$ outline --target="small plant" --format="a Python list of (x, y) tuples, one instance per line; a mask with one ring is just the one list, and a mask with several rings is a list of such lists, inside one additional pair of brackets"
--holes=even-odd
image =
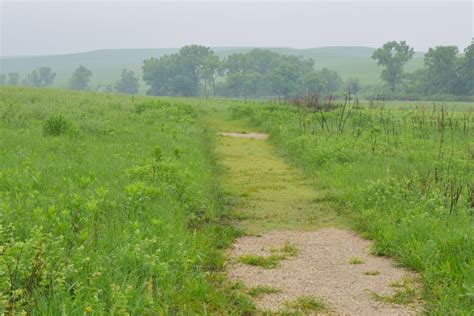
[(299, 250), (296, 245), (292, 244), (291, 244), (288, 242), (286, 242), (284, 246), (280, 249), (281, 252), (288, 255), (288, 256), (293, 257), (297, 256), (299, 254)]
[(380, 272), (378, 271), (367, 271), (363, 273), (366, 275), (371, 276), (375, 276), (380, 274)]
[(48, 118), (45, 122), (43, 126), (43, 134), (46, 136), (59, 136), (66, 133), (70, 128), (71, 126), (70, 122), (64, 117), (61, 115), (56, 115)]
[(263, 267), (261, 268), (270, 269), (275, 268), (279, 266), (279, 261), (283, 259), (285, 259), (285, 257), (280, 255), (272, 255), (267, 257), (249, 254), (250, 255), (244, 255), (239, 257), (239, 261), (242, 263), (249, 265)]
[(413, 303), (417, 297), (415, 281), (409, 278), (405, 278), (401, 281), (396, 281), (391, 284), (391, 287), (397, 288), (394, 294), (390, 295), (380, 295), (376, 293), (373, 293), (374, 299), (378, 300), (393, 304), (400, 305), (407, 305)]
[(362, 259), (357, 257), (352, 257), (351, 259), (350, 257), (349, 263), (352, 264), (356, 265), (357, 264), (364, 264), (365, 262), (366, 261)]
[(251, 296), (256, 298), (261, 296), (265, 294), (272, 294), (281, 292), (281, 290), (270, 286), (266, 286), (262, 285), (264, 286), (258, 286), (251, 289), (249, 289), (251, 290), (247, 293)]
[(302, 312), (317, 311), (322, 311), (328, 308), (325, 306), (324, 302), (319, 299), (312, 296), (308, 296), (304, 295), (306, 296), (302, 296), (298, 297), (295, 301), (288, 301), (284, 303), (287, 309), (294, 310)]

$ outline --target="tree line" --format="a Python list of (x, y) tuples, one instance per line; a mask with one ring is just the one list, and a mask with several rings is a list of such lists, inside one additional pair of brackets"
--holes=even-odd
[[(0, 74), (0, 85), (19, 85), (37, 87), (48, 87), (53, 85), (56, 75), (50, 67), (39, 67), (26, 76), (22, 81), (19, 74), (14, 72), (6, 74)], [(117, 92), (127, 94), (137, 94), (139, 90), (139, 79), (132, 70), (123, 69), (119, 80), (113, 85), (105, 86), (103, 90), (106, 92)], [(90, 90), (91, 88), (90, 81), (93, 75), (92, 71), (81, 65), (73, 72), (67, 84), (67, 88), (74, 90)]]
[[(410, 73), (405, 73), (404, 67), (415, 55), (414, 49), (404, 41), (390, 41), (374, 51), (372, 57), (382, 69), (380, 76), (384, 86), (361, 87), (358, 78), (349, 78), (344, 82), (338, 72), (325, 68), (315, 70), (315, 60), (281, 54), (265, 49), (253, 49), (245, 53), (235, 53), (223, 58), (218, 57), (211, 48), (199, 45), (184, 46), (176, 53), (143, 60), (143, 80), (149, 87), (147, 94), (167, 96), (216, 96), (246, 98), (255, 98), (279, 96), (288, 97), (312, 94), (323, 95), (342, 95), (348, 93), (354, 95), (361, 91), (367, 96), (374, 94), (386, 96), (395, 99), (418, 99), (424, 97), (446, 95), (450, 98), (458, 96), (474, 96), (474, 41), (461, 53), (456, 46), (439, 46), (429, 49), (424, 56), (424, 67)], [(23, 85), (38, 87), (47, 87), (52, 85), (56, 75), (50, 67), (41, 67), (31, 72), (21, 83), (19, 73), (0, 74), (0, 84)], [(113, 85), (102, 86), (100, 90), (107, 92), (116, 92), (130, 94), (137, 94), (140, 86), (138, 78), (133, 71), (123, 69), (119, 80)], [(90, 82), (92, 71), (81, 65), (74, 72), (68, 82), (68, 88), (76, 90), (91, 90)]]
[[(265, 49), (254, 49), (246, 53), (235, 53), (221, 60), (209, 47), (197, 45), (189, 45), (181, 48), (177, 53), (163, 56), (159, 58), (151, 58), (144, 61), (143, 70), (143, 79), (151, 88), (146, 92), (150, 95), (183, 96), (214, 96), (237, 97), (250, 97), (254, 98), (272, 96), (280, 96), (287, 97), (310, 93), (325, 94), (334, 94), (343, 87), (343, 81), (337, 72), (324, 68), (320, 70), (314, 70), (314, 60), (300, 58), (295, 56), (279, 54)], [(359, 86), (358, 80), (354, 79), (345, 83), (355, 91)]]
[(379, 65), (384, 67), (380, 76), (389, 90), (388, 94), (403, 96), (456, 95), (455, 96), (474, 96), (474, 41), (460, 54), (459, 49), (455, 46), (438, 46), (434, 48), (429, 48), (428, 52), (424, 55), (424, 67), (411, 73), (404, 73), (404, 65), (414, 57), (414, 49), (404, 41), (398, 42), (392, 41), (386, 43), (380, 48), (374, 51), (372, 57)]
[[(284, 55), (264, 49), (254, 49), (246, 53), (236, 53), (221, 59), (208, 47), (196, 45), (182, 47), (177, 53), (145, 60), (143, 67), (143, 79), (150, 87), (147, 93), (151, 95), (184, 96), (202, 96), (249, 97), (253, 98), (275, 96), (287, 97), (311, 94), (326, 95), (342, 94), (346, 93), (357, 94), (361, 87), (357, 78), (348, 79), (344, 84), (339, 74), (326, 68), (315, 70), (315, 60), (305, 59), (290, 55)], [(372, 57), (382, 69), (380, 76), (385, 85), (374, 87), (378, 94), (403, 98), (421, 98), (435, 95), (468, 96), (474, 95), (474, 42), (461, 53), (456, 46), (439, 46), (429, 49), (424, 56), (424, 67), (411, 73), (404, 73), (404, 67), (415, 55), (414, 49), (404, 41), (390, 41), (374, 51)], [(370, 89), (366, 89), (365, 94), (370, 95)]]

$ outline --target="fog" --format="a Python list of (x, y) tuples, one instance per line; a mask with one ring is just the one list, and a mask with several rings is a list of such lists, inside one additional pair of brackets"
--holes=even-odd
[(176, 1), (156, 2), (100, 2), (84, 1), (80, 2), (60, 1), (51, 2), (39, 1), (1, 1), (1, 56), (26, 55), (41, 55), (60, 54), (112, 48), (159, 48), (178, 47), (188, 44), (201, 44), (214, 47), (234, 46), (285, 47), (303, 48), (329, 46), (364, 46), (377, 47), (390, 40), (405, 40), (418, 51), (425, 51), (430, 47), (449, 44), (457, 45), (461, 50), (469, 44), (473, 35), (473, 6), (471, 1), (457, 2), (450, 1), (440, 2), (423, 1), (415, 2), (361, 1), (331, 2), (315, 1), (297, 2), (239, 1), (201, 2), (197, 1), (180, 2)]

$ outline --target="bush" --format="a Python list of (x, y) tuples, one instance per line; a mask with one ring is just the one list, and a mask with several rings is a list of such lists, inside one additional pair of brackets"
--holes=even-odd
[(45, 122), (43, 126), (43, 132), (44, 136), (59, 136), (66, 133), (70, 128), (71, 126), (70, 122), (64, 117), (61, 115), (56, 115), (48, 118)]

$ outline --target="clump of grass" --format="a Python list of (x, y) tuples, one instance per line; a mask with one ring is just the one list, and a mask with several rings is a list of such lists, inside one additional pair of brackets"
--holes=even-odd
[(391, 286), (397, 288), (394, 294), (390, 295), (380, 295), (374, 292), (373, 295), (376, 300), (380, 300), (389, 303), (399, 305), (405, 305), (412, 304), (415, 300), (417, 298), (416, 285), (414, 280), (409, 278), (405, 278), (401, 281), (396, 281), (391, 284)]
[(262, 256), (254, 255), (250, 254), (248, 255), (244, 255), (239, 257), (239, 261), (242, 263), (254, 266), (258, 266), (266, 269), (270, 269), (278, 267), (279, 265), (280, 260), (284, 259), (286, 258), (279, 255), (271, 255), (266, 257)]
[(284, 304), (287, 309), (299, 311), (301, 312), (320, 311), (326, 310), (327, 308), (324, 302), (321, 300), (312, 296), (310, 296), (304, 295), (306, 296), (301, 296), (296, 299), (297, 300), (292, 301), (288, 301), (284, 303)]
[(356, 265), (357, 264), (364, 264), (365, 262), (366, 261), (362, 259), (357, 257), (353, 257), (349, 259), (349, 263), (352, 264)]
[(262, 285), (264, 286), (258, 286), (251, 289), (249, 289), (251, 290), (247, 293), (251, 296), (256, 298), (261, 296), (265, 294), (272, 294), (281, 292), (281, 290), (270, 286), (266, 286)]
[(366, 275), (373, 276), (379, 275), (381, 273), (378, 271), (367, 271), (363, 273)]
[(66, 133), (70, 128), (71, 126), (70, 122), (63, 116), (61, 115), (55, 115), (50, 117), (45, 121), (45, 122), (43, 126), (43, 135), (48, 136), (59, 136)]
[(291, 244), (288, 242), (286, 242), (284, 246), (279, 250), (289, 256), (294, 257), (298, 255), (299, 254), (299, 250), (296, 245), (292, 244)]
[(289, 257), (293, 257), (298, 255), (299, 251), (296, 245), (291, 244), (287, 242), (284, 246), (279, 249), (273, 249), (275, 248), (270, 249), (271, 255), (269, 256), (261, 256), (250, 254), (241, 256), (237, 259), (242, 263), (255, 266), (259, 266), (263, 268), (269, 269), (278, 267), (281, 260), (285, 260)]

